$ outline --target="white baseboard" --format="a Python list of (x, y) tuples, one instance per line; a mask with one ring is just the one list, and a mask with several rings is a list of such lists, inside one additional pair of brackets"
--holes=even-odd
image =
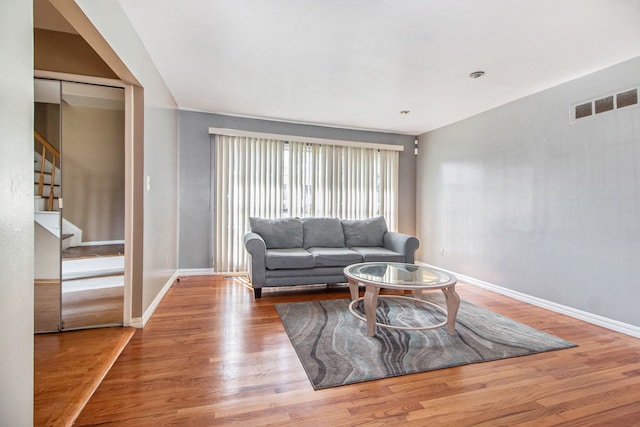
[(512, 290), (490, 283), (419, 261), (416, 261), (416, 264), (439, 269), (452, 274), (457, 277), (459, 281), (498, 293), (532, 305), (543, 308), (565, 315), (593, 324), (618, 332), (635, 337), (640, 338), (640, 327), (625, 323), (567, 306)]
[(145, 311), (142, 317), (132, 317), (131, 322), (129, 326), (134, 327), (140, 329), (144, 327), (155, 311), (162, 300), (173, 284), (179, 276), (179, 272), (177, 270), (166, 283), (153, 301), (150, 305)]
[(108, 241), (92, 241), (82, 242), (78, 245), (81, 246), (89, 246), (108, 245), (119, 244), (123, 244), (126, 242), (123, 240), (110, 240)]
[(208, 275), (212, 275), (219, 274), (212, 268), (194, 268), (192, 269), (180, 269), (179, 272), (179, 276), (189, 276)]
[(244, 277), (248, 276), (248, 272), (219, 272), (212, 268), (196, 268), (192, 269), (179, 269), (179, 276), (200, 276), (213, 275), (234, 276), (244, 276)]

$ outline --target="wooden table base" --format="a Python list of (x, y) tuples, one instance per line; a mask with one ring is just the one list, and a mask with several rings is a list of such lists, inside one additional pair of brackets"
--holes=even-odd
[[(460, 299), (455, 290), (455, 283), (448, 287), (441, 289), (445, 297), (447, 307), (446, 311), (441, 307), (431, 302), (425, 301), (421, 298), (422, 291), (418, 290), (413, 290), (413, 297), (393, 296), (387, 296), (391, 298), (406, 298), (419, 301), (432, 306), (444, 313), (446, 316), (446, 320), (439, 324), (420, 327), (407, 327), (384, 324), (376, 322), (376, 316), (377, 304), (381, 287), (369, 285), (365, 285), (365, 293), (363, 298), (359, 298), (358, 283), (349, 282), (350, 293), (352, 302), (349, 306), (351, 313), (356, 317), (366, 322), (368, 336), (375, 336), (377, 331), (377, 326), (394, 329), (409, 330), (423, 330), (432, 329), (447, 325), (447, 330), (450, 335), (456, 335), (455, 324), (457, 313), (459, 309)], [(354, 307), (357, 301), (364, 299), (365, 318), (355, 312)]]

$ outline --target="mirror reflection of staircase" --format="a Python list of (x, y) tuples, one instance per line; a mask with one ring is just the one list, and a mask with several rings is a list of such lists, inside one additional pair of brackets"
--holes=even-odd
[(34, 214), (34, 329), (36, 333), (43, 333), (108, 326), (123, 325), (124, 287), (124, 242), (123, 238), (124, 220), (123, 210), (124, 156), (124, 91), (120, 88), (50, 79), (35, 78), (34, 83)]
[[(43, 251), (56, 250), (60, 247), (56, 242), (61, 241), (62, 252), (61, 269), (61, 286), (60, 293), (54, 293), (47, 298), (56, 298), (56, 294), (61, 296), (60, 330), (80, 329), (88, 327), (122, 325), (124, 283), (124, 244), (109, 244), (89, 245), (82, 241), (82, 230), (64, 218), (59, 218), (62, 206), (59, 161), (59, 153), (41, 136), (35, 131), (35, 139), (41, 143), (43, 148), (42, 153), (34, 151), (34, 217), (39, 229), (46, 230), (43, 239), (52, 239), (48, 249), (40, 240), (39, 249), (44, 247)], [(53, 319), (57, 318), (56, 309), (52, 304), (45, 317)], [(57, 280), (51, 279), (52, 285)], [(43, 284), (36, 283), (36, 287)]]
[(52, 211), (60, 209), (59, 202), (61, 194), (60, 151), (35, 130), (34, 137), (37, 146), (34, 152), (34, 180), (36, 200), (36, 210), (45, 211)]
[(98, 245), (70, 247), (62, 251), (62, 310), (63, 330), (76, 329), (92, 325), (122, 325), (122, 307), (124, 288), (124, 244), (105, 244)]

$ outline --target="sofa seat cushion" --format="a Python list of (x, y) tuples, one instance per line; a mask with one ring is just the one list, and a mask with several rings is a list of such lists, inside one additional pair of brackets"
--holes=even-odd
[(348, 248), (335, 248), (313, 247), (308, 249), (308, 250), (313, 256), (315, 260), (315, 265), (318, 267), (344, 267), (353, 264), (362, 262), (362, 254)]
[(318, 247), (340, 248), (345, 247), (345, 242), (342, 225), (338, 218), (327, 218), (307, 217), (301, 219), (303, 227), (303, 248)]
[(313, 255), (304, 249), (300, 248), (292, 248), (288, 249), (266, 249), (265, 264), (266, 268), (271, 270), (282, 269), (299, 269), (314, 268), (316, 265), (315, 260)]
[(403, 254), (381, 247), (352, 247), (351, 249), (359, 253), (362, 257), (364, 262), (406, 262)]

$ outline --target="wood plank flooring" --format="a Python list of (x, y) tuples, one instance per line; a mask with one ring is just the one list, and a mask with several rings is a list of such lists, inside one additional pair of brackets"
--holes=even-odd
[(34, 333), (58, 331), (60, 327), (61, 288), (59, 279), (36, 279), (34, 282)]
[(110, 325), (122, 325), (123, 321), (124, 291), (123, 285), (118, 287), (100, 288), (83, 291), (68, 292), (62, 293), (62, 301), (61, 316), (63, 323), (63, 330)]
[(136, 329), (119, 327), (84, 330), (51, 334), (39, 334), (34, 336), (34, 426), (70, 426), (78, 415), (129, 340), (133, 335)]
[(36, 281), (34, 285), (35, 305), (34, 315), (35, 323), (34, 328), (35, 332), (53, 332), (58, 331), (60, 319), (63, 323), (63, 330), (68, 330), (109, 325), (123, 325), (124, 287), (99, 288), (91, 290), (60, 293), (60, 285), (58, 281)]
[(242, 281), (214, 276), (183, 278), (172, 287), (145, 328), (138, 330), (79, 416), (76, 425), (133, 426), (183, 425), (188, 426), (230, 425), (323, 426), (369, 425), (437, 426), (496, 425), (574, 426), (595, 425), (625, 426), (640, 425), (640, 340), (464, 284), (457, 286), (461, 298), (578, 344), (577, 348), (403, 376), (317, 391), (313, 390), (275, 311), (274, 303), (348, 297), (347, 287), (284, 288), (279, 290), (264, 290), (262, 299), (254, 300), (251, 292)]

